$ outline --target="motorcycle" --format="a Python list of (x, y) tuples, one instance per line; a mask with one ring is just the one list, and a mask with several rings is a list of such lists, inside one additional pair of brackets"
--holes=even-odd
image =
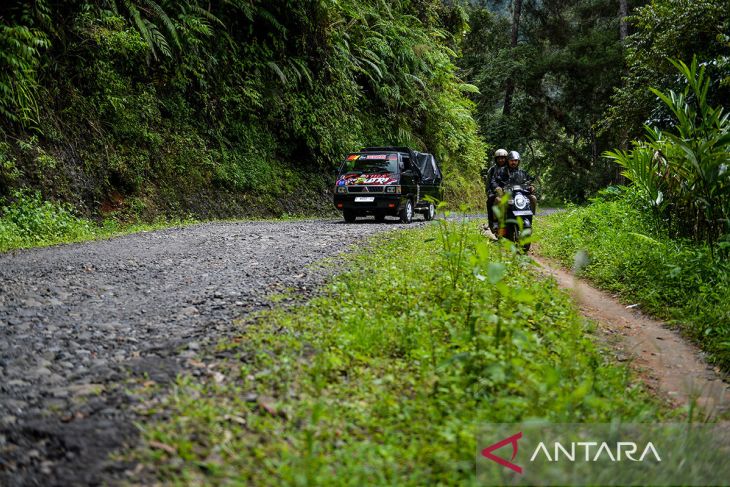
[[(530, 204), (528, 189), (520, 185), (515, 185), (504, 188), (508, 198), (505, 205), (504, 218), (500, 223), (499, 236), (507, 238), (516, 244), (520, 245), (525, 253), (529, 252), (530, 246), (529, 238), (532, 234), (533, 213)], [(524, 239), (528, 241), (523, 243)]]

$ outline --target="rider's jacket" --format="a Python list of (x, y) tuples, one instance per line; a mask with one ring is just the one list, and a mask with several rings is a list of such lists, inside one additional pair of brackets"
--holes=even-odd
[(508, 186), (517, 185), (528, 186), (532, 184), (534, 180), (532, 176), (522, 169), (511, 169), (507, 166), (498, 169), (492, 179), (490, 186), (490, 191), (495, 191), (497, 187), (504, 188)]
[(481, 176), (484, 182), (485, 188), (488, 194), (493, 194), (492, 184), (495, 175), (498, 170), (501, 169), (495, 162), (488, 169), (484, 167), (481, 172)]

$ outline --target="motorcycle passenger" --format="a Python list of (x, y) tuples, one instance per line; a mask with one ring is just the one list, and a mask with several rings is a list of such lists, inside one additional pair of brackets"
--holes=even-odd
[(517, 151), (510, 151), (508, 158), (509, 160), (507, 166), (498, 170), (492, 181), (493, 191), (497, 197), (501, 197), (504, 193), (504, 188), (513, 185), (527, 186), (529, 200), (533, 215), (536, 211), (537, 199), (535, 195), (535, 188), (533, 185), (534, 178), (525, 171), (519, 168), (521, 157)]
[(494, 162), (487, 170), (486, 165), (482, 170), (481, 174), (487, 194), (487, 204), (488, 224), (490, 229), (494, 229), (496, 226), (496, 222), (494, 221), (493, 208), (496, 196), (492, 188), (492, 183), (495, 175), (499, 169), (506, 166), (508, 157), (508, 152), (504, 149), (498, 149), (494, 154)]

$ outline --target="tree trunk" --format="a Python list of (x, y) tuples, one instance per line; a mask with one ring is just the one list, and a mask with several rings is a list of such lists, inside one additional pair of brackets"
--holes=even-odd
[[(511, 38), (511, 48), (514, 49), (517, 45), (519, 30), (519, 24), (522, 4), (522, 0), (513, 0), (513, 14)], [(503, 110), (503, 115), (509, 116), (511, 112), (511, 101), (515, 86), (512, 73), (507, 80)]]
[[(628, 23), (627, 25), (628, 7), (627, 0), (620, 0), (619, 3), (620, 38), (621, 45), (625, 47), (626, 38), (628, 34)], [(624, 127), (621, 131), (621, 135), (620, 148), (625, 151), (628, 149), (628, 133)], [(621, 172), (621, 168), (617, 167), (616, 182), (619, 184), (626, 184), (626, 179)]]

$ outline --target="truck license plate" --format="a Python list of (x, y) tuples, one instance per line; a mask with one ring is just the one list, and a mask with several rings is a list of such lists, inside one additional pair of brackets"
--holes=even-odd
[(355, 197), (355, 202), (374, 202), (375, 197)]

